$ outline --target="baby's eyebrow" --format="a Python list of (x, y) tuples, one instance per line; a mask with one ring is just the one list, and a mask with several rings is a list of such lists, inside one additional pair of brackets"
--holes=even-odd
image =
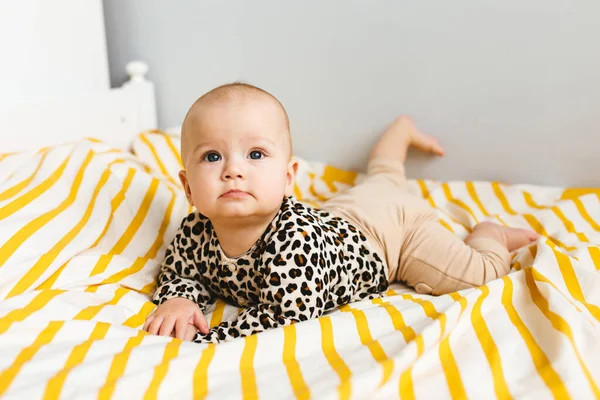
[(258, 136), (248, 137), (248, 141), (259, 141), (266, 142), (273, 146), (274, 146), (278, 145), (272, 140), (268, 138)]
[(208, 147), (213, 143), (209, 142), (204, 142), (197, 144), (194, 148), (192, 152), (192, 153), (196, 153), (199, 149), (206, 147)]

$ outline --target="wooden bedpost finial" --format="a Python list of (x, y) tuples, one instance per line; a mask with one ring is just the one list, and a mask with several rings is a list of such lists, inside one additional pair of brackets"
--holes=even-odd
[(142, 81), (146, 80), (145, 76), (149, 69), (149, 65), (144, 62), (140, 61), (131, 61), (126, 66), (126, 70), (129, 76), (131, 81)]

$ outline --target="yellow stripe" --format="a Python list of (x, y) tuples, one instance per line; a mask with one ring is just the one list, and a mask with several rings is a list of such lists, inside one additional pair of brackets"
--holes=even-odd
[(596, 188), (566, 188), (563, 192), (560, 198), (562, 200), (568, 200), (580, 197), (581, 196), (588, 194), (596, 194), (596, 195), (600, 194), (600, 189)]
[(12, 155), (16, 154), (18, 153), (12, 152), (8, 153), (0, 153), (0, 161), (2, 161), (6, 158), (7, 158)]
[(552, 248), (564, 281), (567, 288), (572, 297), (577, 301), (583, 304), (597, 321), (600, 321), (600, 308), (594, 304), (590, 304), (586, 301), (580, 286), (569, 257), (566, 255)]
[(523, 192), (523, 196), (527, 205), (531, 208), (542, 210), (548, 208), (548, 207), (539, 205), (534, 201), (532, 196), (531, 193), (524, 191)]
[(462, 201), (462, 200), (454, 198), (451, 191), (448, 183), (443, 183), (442, 186), (443, 191), (448, 201), (454, 204), (463, 209), (469, 214), (472, 216), (476, 223), (479, 223), (478, 219), (469, 206)]
[(91, 334), (89, 339), (84, 342), (77, 345), (73, 348), (65, 364), (64, 368), (57, 373), (54, 377), (50, 378), (47, 384), (44, 396), (44, 399), (58, 399), (62, 390), (65, 381), (70, 371), (78, 365), (82, 363), (90, 348), (93, 343), (98, 340), (102, 340), (106, 335), (111, 325), (107, 323), (97, 323)]
[(510, 398), (511, 396), (506, 381), (502, 366), (501, 358), (500, 354), (487, 325), (482, 315), (481, 308), (484, 301), (489, 293), (488, 285), (479, 287), (482, 293), (477, 299), (475, 304), (472, 309), (471, 320), (475, 333), (481, 345), (491, 370), (496, 397), (500, 399)]
[[(93, 245), (90, 246), (90, 249), (95, 248), (104, 237), (113, 219), (115, 212), (125, 198), (125, 194), (129, 187), (136, 172), (135, 168), (129, 168), (128, 173), (120, 191), (111, 201), (111, 212), (108, 220), (102, 232)], [(53, 286), (71, 260), (68, 260), (53, 274), (45, 281), (36, 288), (36, 290), (49, 289)]]
[(34, 178), (38, 172), (46, 157), (48, 153), (47, 150), (43, 152), (36, 168), (31, 175), (22, 181), (7, 189), (0, 194), (0, 201), (4, 201), (16, 195), (26, 187), (27, 187)]
[(512, 209), (498, 182), (492, 182), (491, 184), (493, 191), (497, 197), (501, 204), (503, 208), (508, 214), (512, 215), (516, 215), (518, 213)]
[(22, 228), (7, 241), (0, 249), (0, 266), (2, 266), (23, 243), (38, 230), (58, 215), (73, 203), (75, 199), (83, 178), (84, 173), (94, 155), (91, 151), (89, 151), (74, 180), (69, 195), (59, 206), (37, 217)]
[(251, 335), (244, 338), (244, 348), (240, 362), (240, 369), (242, 392), (245, 399), (258, 399), (258, 390), (256, 384), (256, 374), (253, 365), (257, 347), (257, 335)]
[(171, 152), (174, 157), (182, 169), (184, 167), (182, 161), (180, 153), (175, 147), (170, 136), (166, 134), (163, 135), (163, 136), (167, 143), (167, 145)]
[[(466, 184), (467, 190), (471, 198), (476, 204), (480, 210), (484, 215), (485, 216), (489, 217), (491, 215), (485, 208), (478, 195), (474, 185), (473, 182), (466, 182)], [(508, 226), (501, 218), (500, 216), (496, 215), (493, 216), (503, 225)]]
[(70, 157), (67, 157), (59, 167), (47, 178), (37, 186), (26, 193), (0, 208), (0, 220), (4, 219), (18, 211), (39, 197), (54, 185), (60, 178), (64, 172)]
[(304, 200), (300, 189), (297, 183), (295, 183), (294, 186), (294, 196), (300, 201)]
[[(414, 364), (422, 355), (424, 351), (424, 342), (423, 335), (421, 332), (415, 339), (417, 346), (417, 356), (411, 365), (402, 372), (399, 382), (399, 396), (404, 399), (415, 399), (414, 386), (412, 379), (412, 371)], [(405, 294), (399, 295), (404, 299), (420, 305), (423, 309), (426, 315), (434, 321), (439, 318), (440, 318), (440, 338), (444, 337), (445, 331), (445, 320), (441, 319), (439, 314), (432, 303), (417, 298), (413, 298), (411, 295)]]
[[(127, 277), (136, 273), (142, 269), (149, 259), (153, 259), (156, 255), (158, 251), (162, 246), (165, 232), (168, 227), (170, 222), (170, 218), (175, 201), (175, 194), (172, 193), (171, 198), (154, 242), (143, 258), (137, 258), (131, 267), (124, 269), (104, 280), (98, 285), (93, 286), (96, 288), (104, 284), (120, 282)], [(89, 288), (85, 291), (96, 291)]]
[(97, 305), (87, 307), (79, 312), (74, 318), (76, 320), (90, 320), (96, 316), (102, 309), (109, 305), (116, 305), (120, 301), (122, 297), (126, 295), (131, 290), (126, 288), (121, 287), (116, 290), (113, 298), (108, 302)]
[(330, 317), (322, 317), (318, 319), (320, 324), (322, 335), (321, 343), (323, 352), (331, 367), (336, 373), (340, 380), (340, 384), (338, 387), (339, 395), (340, 399), (349, 399), (351, 394), (351, 371), (340, 356), (335, 348), (333, 337), (333, 329)]
[[(433, 208), (438, 209), (434, 201), (424, 180), (417, 180), (423, 198), (427, 199), (427, 200)], [(442, 219), (438, 218), (439, 223), (451, 232), (455, 233), (450, 225)], [(454, 218), (450, 217), (452, 221), (462, 226), (467, 230), (465, 226), (454, 219)]]
[(64, 321), (52, 321), (38, 336), (34, 342), (34, 343), (29, 346), (24, 348), (18, 355), (10, 367), (9, 367), (0, 373), (0, 396), (6, 391), (23, 366), (33, 358), (40, 348), (51, 342), (57, 333), (62, 327), (64, 325)]
[(524, 341), (533, 361), (537, 371), (540, 376), (553, 394), (554, 398), (563, 399), (570, 398), (559, 376), (553, 368), (551, 363), (541, 348), (536, 342), (534, 337), (524, 324), (517, 312), (512, 303), (513, 288), (513, 284), (510, 276), (506, 276), (501, 279), (504, 283), (504, 288), (502, 294), (502, 303), (507, 312), (509, 318), (512, 324), (516, 327)]
[(329, 165), (325, 165), (323, 173), (321, 179), (327, 186), (331, 193), (335, 193), (338, 191), (333, 182), (340, 182), (346, 185), (350, 186), (354, 186), (357, 175), (357, 172), (353, 171), (339, 169), (333, 166)]
[(439, 219), (439, 223), (444, 227), (451, 232), (455, 233), (454, 232), (454, 231), (448, 223), (447, 223), (443, 220)]
[(313, 197), (317, 199), (319, 202), (323, 202), (327, 200), (328, 200), (329, 196), (324, 196), (317, 192), (314, 186), (315, 174), (309, 172), (308, 174), (310, 181), (309, 187), (309, 191)]
[(141, 310), (136, 314), (127, 319), (122, 325), (128, 327), (133, 328), (137, 328), (143, 325), (148, 316), (156, 307), (155, 303), (149, 302), (145, 302)]
[(201, 399), (205, 398), (208, 393), (208, 369), (216, 351), (216, 344), (210, 343), (207, 348), (203, 350), (201, 358), (195, 369), (194, 373), (193, 382), (193, 399)]
[(295, 395), (299, 399), (310, 399), (310, 390), (303, 378), (301, 370), (295, 355), (296, 347), (296, 329), (294, 325), (289, 325), (283, 328), (284, 338), (283, 359), (283, 363), (285, 364), (289, 379)]
[(477, 193), (473, 183), (473, 182), (468, 181), (470, 182), (466, 182), (466, 187), (469, 194), (482, 213), (486, 216), (490, 215), (484, 207)]
[(123, 375), (130, 355), (133, 349), (141, 344), (143, 337), (149, 335), (144, 331), (139, 331), (136, 337), (130, 337), (128, 341), (121, 352), (115, 355), (111, 364), (105, 383), (100, 389), (98, 397), (99, 400), (106, 400), (110, 399), (114, 391), (118, 379)]
[(127, 175), (118, 194), (111, 200), (111, 213), (107, 222), (101, 234), (90, 248), (95, 248), (104, 237), (113, 219), (114, 214), (121, 204), (125, 198), (125, 194), (128, 190), (132, 182), (136, 172), (136, 168), (129, 168)]
[[(412, 369), (413, 363), (410, 367), (406, 368), (403, 372), (400, 377), (399, 384), (399, 397), (403, 399), (414, 400), (415, 398), (414, 387), (411, 374), (412, 374)], [(419, 354), (416, 359), (420, 358)], [(420, 337), (421, 335), (417, 336)]]
[[(552, 287), (552, 288), (558, 292), (560, 292), (560, 291), (553, 281), (551, 281), (538, 271), (534, 268), (533, 270), (534, 274), (533, 275), (535, 280), (540, 282), (545, 283)], [(567, 296), (562, 297), (569, 302), (578, 312), (582, 312), (582, 309), (578, 306), (581, 305)]]
[(131, 241), (144, 221), (147, 215), (158, 188), (159, 184), (159, 179), (153, 178), (150, 186), (149, 187), (135, 216), (122, 236), (109, 252), (109, 255), (104, 255), (100, 257), (90, 274), (91, 277), (104, 272), (115, 254), (121, 254)]
[(154, 279), (154, 280), (143, 287), (138, 292), (142, 294), (149, 295), (151, 295), (154, 291), (156, 287), (156, 279)]
[(585, 242), (589, 242), (589, 240), (584, 233), (578, 232), (575, 228), (574, 224), (563, 214), (559, 207), (554, 206), (551, 208), (554, 213), (562, 222), (569, 233), (575, 234), (580, 241)]
[(0, 335), (7, 331), (14, 322), (20, 322), (24, 320), (33, 313), (43, 308), (51, 300), (58, 295), (66, 292), (62, 290), (50, 290), (48, 291), (44, 291), (40, 293), (24, 307), (20, 309), (13, 310), (4, 316), (0, 318)]
[(166, 176), (169, 176), (168, 172), (157, 152), (156, 149), (148, 138), (148, 133), (141, 133), (140, 136), (141, 141), (147, 146), (154, 158), (159, 168), (161, 173)]
[[(466, 399), (467, 397), (457, 364), (452, 352), (449, 341), (450, 337), (450, 332), (440, 343), (439, 348), (439, 357), (447, 382), (450, 394), (454, 398)], [(459, 316), (460, 317), (466, 308), (466, 299), (455, 293), (449, 294), (455, 301), (459, 302), (461, 309)], [(441, 327), (440, 329), (443, 333), (446, 328), (446, 314), (442, 313), (439, 318)]]
[(406, 343), (408, 344), (416, 338), (416, 334), (412, 327), (407, 326), (402, 315), (391, 303), (385, 302), (380, 298), (375, 298), (372, 303), (377, 304), (385, 309), (388, 313), (392, 321), (394, 329), (401, 332)]
[(153, 378), (144, 396), (144, 400), (156, 399), (160, 385), (164, 379), (167, 373), (169, 366), (171, 360), (177, 357), (180, 347), (183, 342), (178, 339), (174, 339), (168, 343), (165, 349), (163, 357), (161, 364), (156, 366), (154, 369), (154, 373)]
[(523, 217), (532, 228), (539, 234), (560, 247), (565, 249), (568, 251), (576, 250), (578, 248), (573, 246), (568, 246), (563, 243), (557, 239), (550, 236), (543, 226), (533, 215), (529, 214), (524, 214)]
[(372, 356), (375, 360), (382, 368), (383, 372), (383, 376), (381, 381), (379, 387), (383, 386), (389, 379), (393, 371), (394, 367), (393, 359), (388, 358), (388, 357), (378, 341), (373, 339), (369, 329), (368, 321), (363, 311), (351, 309), (351, 311), (356, 321), (357, 328), (362, 345), (367, 347), (371, 353)]
[(222, 322), (224, 312), (226, 303), (222, 299), (218, 298), (215, 303), (215, 307), (211, 317), (210, 324), (210, 328), (214, 327), (218, 325)]
[(548, 300), (541, 294), (534, 281), (536, 272), (532, 267), (524, 269), (527, 284), (532, 300), (549, 321), (555, 329), (565, 335), (569, 341), (578, 359), (580, 365), (596, 398), (600, 400), (600, 391), (583, 360), (574, 341), (572, 331), (568, 323), (559, 315), (550, 310)]
[[(38, 260), (27, 272), (11, 290), (7, 297), (11, 297), (23, 293), (40, 278), (41, 275), (45, 272), (64, 249), (81, 231), (90, 218), (96, 203), (97, 196), (109, 178), (110, 170), (105, 170), (95, 188), (87, 208), (81, 220), (46, 253), (41, 256)], [(64, 208), (68, 206), (66, 204)]]
[[(143, 294), (150, 295), (155, 292), (154, 291), (156, 288), (156, 276), (155, 279), (151, 282), (149, 283), (139, 290), (137, 290), (138, 293)], [(96, 288), (100, 286), (94, 286)]]
[(404, 299), (420, 305), (423, 309), (427, 317), (431, 318), (433, 320), (437, 319), (440, 315), (435, 308), (433, 304), (429, 301), (420, 299), (421, 298), (416, 298), (408, 294), (401, 294), (400, 296)]
[(588, 247), (588, 251), (597, 270), (600, 270), (600, 250), (598, 247), (594, 246), (595, 247)]
[[(571, 221), (568, 220), (556, 206), (551, 207), (538, 205), (533, 199), (531, 193), (523, 192), (523, 195), (526, 202), (531, 208), (538, 209), (542, 210), (550, 208), (558, 218), (562, 221), (569, 233), (575, 233), (580, 240), (586, 242), (590, 242), (585, 235), (581, 233), (577, 233)], [(567, 246), (562, 243), (556, 239), (550, 239), (554, 242), (561, 247), (565, 248), (569, 251), (575, 250), (578, 248), (574, 246)], [(539, 222), (531, 215), (526, 215), (529, 223), (532, 224), (529, 220), (535, 220), (534, 224), (537, 222), (541, 228), (540, 234), (542, 234), (547, 237), (548, 235), (543, 228)]]
[(169, 174), (167, 170), (159, 156), (154, 146), (149, 140), (146, 134), (141, 134), (140, 137), (141, 141), (146, 144), (153, 156), (159, 168), (161, 173), (167, 178), (169, 182), (173, 184), (177, 187), (181, 187)]
[(583, 203), (580, 199), (577, 198), (573, 200), (573, 201), (581, 215), (592, 227), (595, 231), (600, 231), (600, 225), (598, 225), (594, 219), (590, 216), (585, 207)]
[(437, 208), (435, 203), (424, 180), (419, 179), (417, 182), (421, 191), (421, 196), (425, 199), (427, 199), (430, 204), (433, 208)]

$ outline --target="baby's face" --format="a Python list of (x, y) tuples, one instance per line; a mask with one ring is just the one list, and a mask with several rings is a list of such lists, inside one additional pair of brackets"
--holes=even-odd
[(278, 104), (267, 99), (244, 98), (204, 105), (188, 116), (185, 126), (185, 137), (182, 150), (185, 154), (185, 171), (180, 172), (180, 176), (190, 203), (196, 207), (198, 211), (212, 220), (219, 219), (269, 216), (278, 210), (284, 197), (293, 194), (296, 163), (290, 160), (290, 135), (285, 117)]

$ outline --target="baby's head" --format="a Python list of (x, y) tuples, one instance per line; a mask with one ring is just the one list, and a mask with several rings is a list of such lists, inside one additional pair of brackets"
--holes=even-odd
[(181, 152), (184, 169), (179, 174), (189, 202), (201, 213), (211, 219), (272, 217), (279, 209), (284, 198), (293, 193), (297, 162), (293, 160), (289, 122), (285, 109), (275, 97), (263, 90), (248, 84), (235, 83), (217, 87), (196, 100), (188, 112), (182, 125)]

